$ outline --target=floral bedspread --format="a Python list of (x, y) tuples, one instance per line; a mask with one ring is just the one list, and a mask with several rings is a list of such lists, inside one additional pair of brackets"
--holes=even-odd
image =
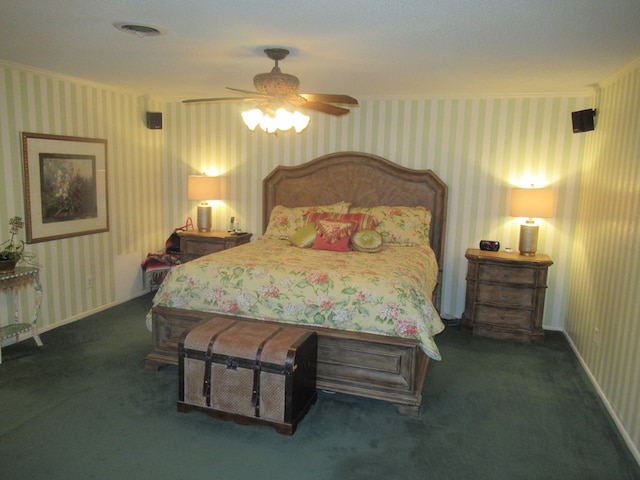
[[(261, 239), (257, 241), (206, 256), (172, 268), (153, 299), (154, 305), (201, 311), (208, 311), (282, 322), (417, 339), (427, 355), (436, 360), (441, 358), (433, 337), (445, 327), (431, 301), (432, 292), (436, 284), (438, 268), (434, 252), (427, 246), (385, 246), (382, 252), (376, 254), (353, 252), (339, 253), (329, 251), (297, 248), (282, 240)], [(150, 313), (146, 322), (150, 327)]]

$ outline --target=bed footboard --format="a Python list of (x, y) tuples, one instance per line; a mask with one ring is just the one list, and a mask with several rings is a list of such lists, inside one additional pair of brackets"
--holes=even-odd
[[(415, 416), (419, 415), (422, 399), (422, 392), (426, 375), (429, 359), (420, 348), (417, 342), (400, 338), (306, 327), (318, 332), (318, 352), (317, 387), (320, 389), (355, 395), (389, 402), (395, 405), (402, 414)], [(154, 307), (152, 311), (152, 333), (153, 349), (145, 358), (145, 368), (153, 371), (167, 364), (178, 365), (178, 343), (184, 332), (196, 324), (214, 316), (225, 316), (206, 312), (198, 312), (162, 307)], [(258, 321), (243, 318), (239, 319), (245, 321)]]

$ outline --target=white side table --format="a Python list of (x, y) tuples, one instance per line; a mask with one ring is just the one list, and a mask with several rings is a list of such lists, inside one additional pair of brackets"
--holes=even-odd
[[(13, 339), (12, 343), (16, 343), (21, 340), (20, 336), (25, 333), (29, 332), (38, 346), (42, 346), (43, 344), (39, 336), (36, 326), (41, 306), (43, 294), (39, 278), (39, 269), (35, 267), (16, 267), (15, 273), (7, 273), (0, 274), (0, 291), (11, 290), (13, 294), (14, 312), (14, 322), (0, 328), (0, 365), (2, 362), (2, 355), (1, 351), (4, 339)], [(30, 324), (21, 321), (19, 296), (20, 290), (28, 287), (33, 287), (35, 294), (34, 298), (35, 302)]]

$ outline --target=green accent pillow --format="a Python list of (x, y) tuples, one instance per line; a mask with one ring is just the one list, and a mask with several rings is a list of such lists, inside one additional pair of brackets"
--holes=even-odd
[(383, 247), (383, 239), (380, 233), (374, 230), (360, 230), (353, 234), (351, 240), (353, 249), (358, 252), (369, 253), (377, 253), (381, 251)]
[(291, 244), (297, 247), (302, 248), (311, 248), (315, 242), (316, 236), (316, 228), (315, 224), (307, 224), (297, 229), (291, 236), (290, 239)]

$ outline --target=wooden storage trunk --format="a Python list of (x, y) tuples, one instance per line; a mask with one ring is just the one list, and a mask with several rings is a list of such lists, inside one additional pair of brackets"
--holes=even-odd
[(185, 412), (195, 409), (225, 420), (231, 419), (242, 424), (273, 425), (279, 433), (292, 435), (299, 422), (316, 400), (317, 334), (300, 328), (282, 326), (266, 322), (246, 321), (221, 317), (215, 317), (194, 327), (185, 334), (179, 344), (179, 392), (178, 411)]

